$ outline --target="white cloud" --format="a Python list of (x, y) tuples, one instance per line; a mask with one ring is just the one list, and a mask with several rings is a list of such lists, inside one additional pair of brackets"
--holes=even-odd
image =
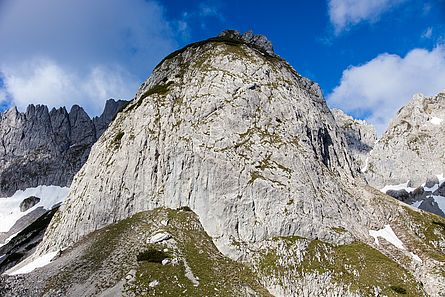
[(389, 122), (398, 110), (409, 101), (414, 94), (421, 93), (431, 96), (445, 89), (445, 46), (438, 46), (430, 51), (423, 49), (413, 49), (404, 57), (388, 54), (382, 54), (363, 65), (350, 67), (344, 71), (340, 83), (328, 96), (328, 101), (331, 106), (339, 108), (355, 116), (360, 115), (376, 126), (377, 130), (381, 133), (385, 130)]
[(139, 83), (148, 77), (150, 71), (161, 59), (176, 47), (175, 37), (169, 21), (165, 19), (163, 9), (160, 5), (153, 1), (137, 0), (122, 1), (118, 0), (78, 0), (74, 1), (64, 0), (12, 0), (0, 2), (0, 72), (4, 77), (4, 86), (1, 92), (10, 94), (12, 103), (22, 109), (29, 103), (43, 103), (52, 106), (82, 104), (91, 115), (96, 114), (102, 109), (104, 101), (110, 97), (127, 99), (133, 96)]
[(91, 114), (98, 114), (102, 111), (104, 100), (111, 98), (125, 98), (130, 99), (133, 95), (139, 83), (132, 75), (126, 74), (124, 70), (109, 68), (102, 66), (93, 68), (87, 72), (77, 73), (74, 71), (65, 69), (52, 60), (40, 58), (18, 64), (14, 64), (14, 68), (5, 68), (5, 88), (13, 98), (13, 103), (21, 110), (25, 110), (28, 104), (44, 104), (53, 107), (76, 104), (86, 107)]
[(433, 29), (432, 27), (429, 27), (423, 32), (422, 37), (422, 38), (429, 39), (432, 37)]
[(332, 23), (337, 34), (353, 25), (357, 24), (364, 21), (370, 21), (372, 22), (376, 20), (385, 12), (405, 1), (406, 0), (329, 0), (328, 6), (328, 10), (331, 23)]

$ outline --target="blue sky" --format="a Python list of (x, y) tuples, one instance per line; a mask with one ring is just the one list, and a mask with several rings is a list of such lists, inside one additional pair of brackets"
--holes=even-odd
[(272, 41), (276, 52), (288, 61), (298, 72), (320, 84), (330, 106), (339, 107), (356, 117), (367, 119), (383, 131), (392, 115), (417, 92), (432, 95), (445, 88), (445, 0), (353, 0), (285, 1), (236, 1), (202, 0), (191, 1), (93, 0), (0, 0), (0, 109), (16, 104), (23, 111), (29, 103), (41, 103), (53, 106), (80, 104), (92, 115), (98, 114), (107, 98), (131, 98), (142, 81), (147, 78), (152, 68), (168, 53), (191, 42), (211, 37), (228, 28), (264, 34)]

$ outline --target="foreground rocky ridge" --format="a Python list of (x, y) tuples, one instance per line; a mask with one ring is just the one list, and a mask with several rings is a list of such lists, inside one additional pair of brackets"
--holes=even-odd
[(223, 256), (216, 248), (209, 237), (203, 230), (196, 215), (188, 210), (177, 210), (157, 209), (157, 210), (139, 213), (118, 223), (90, 234), (71, 248), (61, 253), (57, 259), (37, 273), (0, 279), (0, 296), (168, 296), (235, 296), (239, 294), (249, 296), (270, 296), (266, 289), (259, 283), (252, 270)]
[(0, 197), (8, 197), (18, 190), (44, 185), (69, 186), (74, 176), (85, 162), (89, 154), (91, 147), (103, 133), (119, 109), (127, 101), (109, 99), (101, 116), (91, 119), (81, 106), (74, 105), (69, 112), (63, 107), (49, 111), (47, 106), (41, 105), (30, 105), (23, 114), (14, 107), (0, 114), (0, 135), (2, 135), (2, 143), (0, 147)]
[[(36, 255), (41, 255), (71, 246), (92, 232), (146, 210), (162, 207), (174, 208), (187, 206), (197, 214), (203, 227), (223, 254), (243, 263), (252, 269), (262, 286), (275, 296), (354, 296), (395, 295), (399, 292), (407, 292), (414, 296), (439, 296), (445, 289), (444, 273), (445, 221), (439, 217), (414, 210), (367, 186), (358, 176), (358, 169), (348, 151), (346, 140), (327, 106), (317, 85), (299, 75), (282, 59), (230, 33), (207, 41), (193, 44), (168, 56), (141, 87), (134, 101), (118, 114), (115, 121), (94, 146), (88, 161), (74, 179), (71, 193), (54, 218)], [(389, 224), (403, 244), (400, 248), (385, 240), (376, 243), (369, 230), (380, 230)], [(366, 260), (376, 257), (385, 263), (380, 270)], [(395, 279), (389, 278), (388, 271), (402, 277)], [(367, 275), (377, 275), (372, 280), (361, 278)], [(336, 264), (339, 259), (350, 266)], [(360, 277), (357, 283), (352, 276)]]
[[(377, 294), (388, 296), (397, 296), (402, 293), (408, 296), (424, 296), (423, 289), (409, 272), (392, 260), (373, 248), (359, 242), (336, 246), (319, 240), (311, 240), (299, 237), (277, 237), (254, 244), (248, 252), (252, 254), (248, 264), (237, 263), (222, 255), (202, 228), (197, 216), (187, 208), (178, 210), (158, 209), (139, 213), (119, 222), (89, 234), (70, 248), (64, 251), (51, 263), (38, 271), (22, 276), (0, 277), (0, 294), (5, 297), (28, 296), (274, 296), (373, 296)], [(339, 233), (347, 231), (338, 229)]]

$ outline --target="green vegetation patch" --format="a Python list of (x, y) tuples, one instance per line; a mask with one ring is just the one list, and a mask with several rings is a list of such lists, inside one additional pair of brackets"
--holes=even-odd
[(424, 294), (420, 286), (411, 274), (397, 263), (386, 256), (377, 250), (361, 242), (354, 242), (350, 244), (337, 246), (317, 240), (308, 241), (307, 249), (303, 252), (303, 260), (297, 264), (285, 266), (285, 261), (281, 261), (281, 256), (273, 249), (266, 252), (259, 261), (258, 267), (260, 271), (266, 275), (285, 276), (293, 273), (297, 278), (314, 272), (318, 274), (328, 273), (332, 275), (332, 282), (348, 286), (351, 291), (357, 291), (366, 296), (374, 293), (374, 288), (379, 287), (382, 291), (383, 296), (397, 296), (401, 295), (412, 296), (423, 296)]
[(445, 219), (433, 214), (418, 211), (411, 209), (408, 207), (403, 207), (409, 217), (405, 222), (409, 223), (411, 228), (421, 240), (415, 242), (411, 242), (411, 244), (416, 246), (416, 248), (421, 250), (438, 261), (445, 262), (445, 255), (443, 250), (444, 248), (441, 243), (445, 241)]
[[(172, 235), (173, 239), (176, 244), (175, 248), (162, 243), (153, 244), (149, 246), (140, 254), (143, 259), (156, 259), (151, 261), (147, 260), (139, 261), (134, 283), (128, 286), (127, 290), (132, 292), (137, 296), (239, 296), (247, 287), (256, 292), (257, 296), (270, 296), (267, 290), (259, 284), (257, 278), (247, 266), (237, 263), (222, 255), (217, 249), (210, 238), (203, 230), (196, 215), (187, 207), (182, 207), (176, 210), (160, 210), (170, 221), (163, 229)], [(160, 264), (161, 259), (169, 258), (171, 262), (166, 265)], [(166, 248), (170, 251), (162, 255), (158, 253)], [(199, 283), (194, 282), (190, 279), (195, 278)], [(156, 286), (152, 286), (154, 281), (158, 282)]]
[(120, 131), (115, 135), (115, 136), (112, 141), (113, 146), (118, 147), (120, 146), (122, 137), (124, 136), (124, 132)]
[(170, 82), (166, 83), (161, 83), (154, 86), (142, 94), (136, 103), (133, 103), (124, 110), (124, 112), (129, 112), (133, 110), (138, 108), (143, 102), (146, 97), (156, 94), (160, 95), (164, 95), (168, 92), (169, 88), (173, 83), (171, 80)]

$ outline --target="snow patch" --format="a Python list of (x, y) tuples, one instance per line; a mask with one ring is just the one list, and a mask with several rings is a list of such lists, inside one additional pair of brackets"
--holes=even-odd
[(17, 232), (13, 234), (6, 239), (5, 239), (4, 243), (0, 243), (0, 247), (1, 247), (7, 244), (16, 236), (21, 232)]
[(412, 204), (411, 205), (412, 207), (419, 208), (423, 201), (422, 200), (420, 201), (416, 201)]
[(393, 231), (390, 225), (384, 225), (386, 226), (382, 229), (378, 230), (369, 230), (369, 235), (373, 237), (374, 237), (375, 243), (376, 245), (380, 245), (379, 244), (378, 236), (386, 240), (398, 248), (402, 250), (406, 250), (405, 249), (402, 242), (401, 242)]
[(381, 192), (385, 193), (389, 190), (394, 190), (398, 191), (401, 190), (405, 190), (409, 193), (413, 192), (416, 188), (413, 188), (408, 186), (409, 182), (408, 180), (406, 183), (404, 183), (396, 185), (385, 185), (385, 187), (380, 190)]
[(443, 119), (436, 117), (432, 117), (432, 120), (431, 118), (430, 123), (432, 123), (434, 125), (440, 125), (443, 121)]
[(152, 244), (164, 241), (170, 239), (172, 237), (169, 233), (165, 232), (162, 232), (158, 233), (149, 238), (148, 243)]
[(365, 160), (365, 163), (363, 168), (361, 168), (361, 172), (363, 173), (367, 172), (369, 165), (369, 158), (368, 156)]
[(432, 195), (432, 196), (434, 200), (438, 205), (438, 206), (444, 214), (445, 212), (445, 197), (441, 196)]
[(15, 271), (13, 267), (7, 274), (11, 276), (21, 274), (25, 274), (29, 273), (38, 268), (44, 267), (45, 266), (51, 262), (51, 260), (60, 252), (56, 251), (58, 252), (52, 252), (39, 257), (30, 263), (16, 270)]
[(412, 252), (410, 252), (410, 254), (413, 260), (418, 262), (422, 263), (422, 261), (419, 256), (418, 256)]
[[(0, 232), (8, 232), (20, 218), (28, 214), (37, 208), (42, 207), (48, 211), (65, 199), (69, 192), (69, 187), (49, 186), (42, 185), (34, 188), (28, 188), (24, 190), (18, 190), (10, 197), (4, 198), (0, 198)], [(40, 198), (39, 202), (31, 208), (24, 212), (20, 212), (20, 204), (22, 201), (30, 196), (34, 196)]]

